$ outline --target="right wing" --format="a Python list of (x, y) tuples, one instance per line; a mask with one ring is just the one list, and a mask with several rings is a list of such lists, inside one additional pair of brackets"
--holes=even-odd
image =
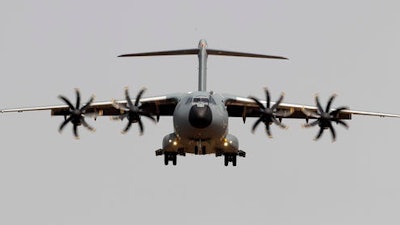
[[(172, 116), (176, 105), (179, 101), (182, 95), (183, 94), (169, 94), (169, 95), (150, 97), (140, 99), (141, 108), (145, 111), (153, 115), (166, 116)], [(114, 103), (113, 101), (105, 101), (103, 102), (93, 102), (86, 110), (86, 114), (94, 114), (95, 117), (100, 116), (117, 116), (122, 114), (121, 110), (114, 107)], [(26, 107), (16, 108), (4, 109), (0, 111), (2, 113), (16, 112), (37, 111), (45, 111), (50, 110), (52, 116), (63, 116), (68, 115), (69, 109), (69, 105), (63, 104), (65, 105), (44, 106), (40, 107)], [(118, 104), (125, 104), (128, 102), (125, 100), (118, 100), (114, 102)], [(133, 98), (132, 101), (136, 101)]]

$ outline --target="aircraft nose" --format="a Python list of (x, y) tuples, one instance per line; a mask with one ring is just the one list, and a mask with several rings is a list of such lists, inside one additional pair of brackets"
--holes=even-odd
[(207, 105), (202, 106), (200, 107), (196, 105), (193, 105), (190, 110), (189, 115), (189, 121), (192, 126), (196, 128), (205, 128), (207, 127), (211, 124), (212, 120), (212, 113), (210, 107)]

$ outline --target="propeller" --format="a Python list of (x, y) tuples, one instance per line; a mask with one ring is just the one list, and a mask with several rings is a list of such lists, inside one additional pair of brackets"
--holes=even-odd
[(339, 107), (331, 111), (331, 107), (332, 103), (336, 96), (335, 94), (329, 98), (325, 111), (322, 107), (320, 103), (318, 95), (315, 96), (315, 100), (317, 108), (317, 112), (310, 111), (304, 108), (302, 110), (304, 114), (308, 117), (312, 117), (317, 119), (317, 120), (311, 123), (304, 124), (303, 127), (312, 127), (317, 125), (321, 128), (320, 129), (317, 135), (314, 139), (314, 140), (318, 140), (322, 135), (325, 129), (329, 129), (331, 131), (332, 137), (332, 141), (333, 143), (336, 139), (336, 133), (334, 128), (331, 122), (335, 122), (343, 126), (347, 129), (348, 127), (347, 123), (341, 120), (338, 116), (341, 111), (344, 110), (348, 109), (348, 107)]
[(65, 126), (70, 122), (73, 124), (73, 133), (76, 139), (79, 139), (78, 130), (78, 126), (82, 125), (89, 130), (93, 132), (95, 129), (88, 124), (84, 119), (84, 115), (89, 106), (91, 105), (94, 100), (94, 95), (88, 100), (86, 104), (81, 107), (80, 106), (81, 99), (79, 89), (75, 89), (76, 95), (76, 105), (73, 105), (69, 99), (61, 95), (57, 96), (67, 104), (69, 108), (65, 116), (65, 119), (61, 124), (59, 128), (59, 132), (61, 133)]
[(150, 119), (155, 122), (157, 122), (159, 117), (159, 115), (157, 115), (157, 120), (154, 118), (152, 114), (143, 110), (141, 105), (139, 105), (141, 97), (146, 89), (142, 88), (138, 93), (136, 97), (135, 102), (133, 103), (130, 97), (128, 87), (125, 88), (125, 93), (126, 105), (118, 103), (114, 100), (112, 100), (112, 103), (115, 108), (120, 110), (121, 111), (121, 115), (113, 118), (122, 120), (126, 118), (128, 120), (128, 124), (127, 125), (121, 133), (126, 133), (130, 128), (133, 123), (138, 123), (139, 127), (140, 135), (142, 135), (144, 131), (144, 127), (141, 118), (141, 116), (143, 116)]
[(258, 111), (260, 115), (259, 119), (255, 122), (252, 128), (252, 132), (254, 133), (256, 128), (261, 122), (265, 124), (265, 127), (267, 135), (272, 139), (272, 135), (270, 129), (270, 125), (273, 123), (282, 128), (286, 129), (288, 127), (282, 123), (281, 124), (280, 118), (278, 121), (277, 117), (282, 118), (282, 117), (286, 117), (293, 113), (291, 112), (293, 111), (278, 111), (278, 108), (284, 97), (284, 93), (282, 93), (280, 97), (277, 101), (273, 106), (269, 106), (271, 105), (271, 100), (270, 94), (267, 88), (264, 88), (265, 93), (266, 97), (266, 105), (264, 106), (257, 98), (250, 96), (249, 98), (253, 100), (259, 106)]

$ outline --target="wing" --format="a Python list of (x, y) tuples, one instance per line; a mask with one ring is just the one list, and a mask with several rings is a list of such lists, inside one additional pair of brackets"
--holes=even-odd
[[(168, 94), (170, 95), (142, 98), (140, 101), (143, 110), (149, 113), (154, 115), (167, 116), (171, 116), (173, 113), (176, 105), (179, 101), (182, 95), (183, 94)], [(120, 110), (115, 108), (113, 104), (116, 104), (112, 101), (106, 101), (102, 102), (95, 102), (90, 105), (86, 110), (86, 114), (93, 114), (96, 116), (116, 116), (121, 114)], [(2, 113), (17, 112), (50, 110), (52, 116), (63, 116), (68, 114), (69, 110), (69, 105), (53, 105), (55, 106), (32, 107), (18, 108), (8, 109), (4, 109), (0, 111)], [(125, 104), (128, 102), (125, 100), (117, 100), (116, 103), (119, 104)], [(132, 101), (136, 101), (133, 98)]]
[[(229, 116), (232, 117), (241, 117), (244, 119), (247, 117), (258, 117), (261, 115), (257, 109), (259, 108), (257, 104), (252, 99), (244, 97), (236, 96), (228, 94), (224, 94), (225, 102)], [(306, 119), (315, 118), (311, 115), (306, 115), (303, 111), (308, 111), (313, 113), (317, 113), (317, 107), (304, 105), (284, 103), (280, 103), (277, 109), (278, 111), (287, 112), (287, 116), (281, 118)], [(345, 110), (341, 110), (338, 115), (338, 118), (347, 120), (351, 119), (353, 114), (354, 115), (370, 116), (387, 117), (400, 118), (400, 115), (376, 112), (359, 111), (347, 109)], [(265, 105), (267, 101), (259, 101)], [(271, 105), (275, 104), (275, 102), (270, 102)]]

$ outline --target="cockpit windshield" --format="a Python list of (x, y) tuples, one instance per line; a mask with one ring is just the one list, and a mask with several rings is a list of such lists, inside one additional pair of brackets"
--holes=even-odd
[(204, 103), (208, 104), (209, 103), (209, 99), (205, 97), (197, 97), (193, 98), (193, 103)]
[(216, 103), (212, 96), (207, 97), (203, 96), (202, 97), (198, 97), (190, 98), (188, 99), (187, 103), (191, 102), (193, 104), (199, 103), (202, 104), (210, 104), (210, 103), (214, 105), (216, 104)]

